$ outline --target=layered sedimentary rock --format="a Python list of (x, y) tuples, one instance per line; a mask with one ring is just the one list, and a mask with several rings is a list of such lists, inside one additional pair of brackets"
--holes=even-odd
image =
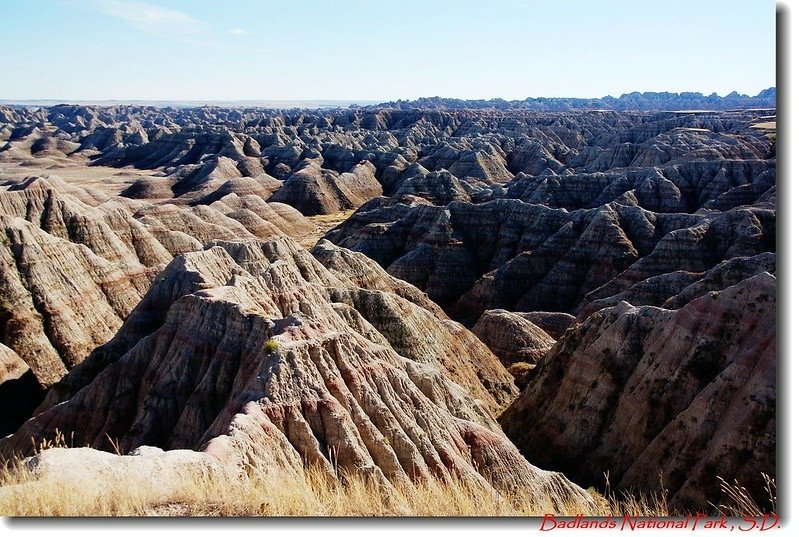
[(540, 328), (555, 340), (559, 339), (564, 335), (566, 331), (574, 325), (576, 320), (574, 316), (565, 313), (537, 311), (539, 312), (517, 312), (518, 315), (531, 322)]
[(0, 344), (0, 384), (9, 380), (17, 379), (27, 372), (29, 368), (27, 364), (12, 350), (4, 345)]
[(550, 174), (535, 176), (520, 174), (508, 185), (507, 197), (573, 210), (584, 208), (592, 208), (616, 201), (634, 204), (654, 212), (694, 212), (701, 208), (723, 210), (753, 203), (775, 184), (776, 169), (775, 162), (768, 160), (742, 160), (730, 158), (725, 160), (703, 161), (694, 161), (662, 167), (634, 167), (621, 171), (556, 175)]
[[(475, 337), (390, 292), (355, 287), (343, 281), (287, 238), (269, 242), (218, 242), (207, 250), (178, 257), (164, 270), (113, 340), (66, 377), (63, 385), (74, 384), (61, 405), (49, 400), (15, 435), (0, 441), (2, 454), (29, 450), (30, 438), (49, 438), (57, 428), (78, 443), (108, 449), (108, 438), (115, 438), (125, 452), (146, 444), (167, 449), (184, 448), (204, 451), (229, 466), (285, 472), (313, 463), (330, 472), (360, 472), (388, 484), (456, 476), (502, 490), (544, 494), (562, 509), (568, 501), (588, 507), (591, 498), (564, 478), (529, 465), (502, 433), (492, 416), (505, 396), (496, 384), (474, 375), (473, 381), (456, 384), (444, 358), (432, 353), (406, 357), (395, 350), (412, 338), (459, 338), (486, 363), (497, 362), (496, 375), (506, 374), (493, 355)], [(391, 323), (374, 324), (368, 320), (370, 302), (356, 298), (383, 294), (439, 329), (407, 323), (394, 333)], [(330, 293), (357, 296), (349, 303), (332, 301)]]
[[(177, 197), (183, 202), (207, 204), (229, 193), (266, 195), (274, 193), (306, 214), (328, 213), (356, 207), (377, 194), (421, 197), (441, 206), (453, 200), (480, 202), (507, 196), (567, 208), (587, 208), (621, 200), (655, 211), (693, 211), (702, 206), (719, 210), (751, 202), (773, 183), (773, 163), (763, 162), (774, 158), (774, 140), (759, 126), (774, 118), (773, 109), (710, 111), (721, 102), (738, 102), (739, 95), (729, 101), (708, 100), (708, 106), (687, 112), (613, 111), (596, 101), (597, 110), (558, 112), (533, 111), (524, 106), (487, 108), (479, 103), (457, 110), (407, 110), (407, 103), (386, 105), (383, 109), (276, 111), (262, 109), (188, 108), (55, 106), (46, 109), (8, 108), (0, 119), (0, 132), (7, 141), (0, 149), (0, 160), (62, 163), (89, 158), (96, 165), (154, 170), (154, 174), (125, 190), (125, 194), (140, 199), (145, 195)], [(651, 102), (692, 102), (696, 97), (674, 99), (653, 96)], [(774, 102), (774, 93), (764, 93), (758, 102)]]
[(775, 476), (776, 334), (776, 279), (766, 271), (720, 291), (710, 292), (673, 311), (650, 306), (635, 307), (625, 302), (596, 312), (568, 332), (538, 365), (532, 383), (500, 418), (503, 428), (527, 457), (536, 464), (562, 470), (583, 485), (603, 483), (606, 470), (613, 486), (655, 492), (664, 487), (673, 506), (694, 511), (708, 509), (708, 502), (718, 505), (723, 496), (717, 476), (744, 486), (765, 509), (769, 507), (760, 472)]
[(165, 248), (146, 231), (142, 225), (120, 211), (101, 211), (49, 189), (28, 188), (23, 190), (0, 193), (0, 220), (3, 229), (2, 268), (3, 305), (3, 343), (16, 351), (28, 364), (43, 386), (48, 386), (59, 379), (67, 369), (79, 363), (90, 351), (110, 338), (144, 293), (155, 274), (172, 257)]
[[(375, 265), (352, 253), (323, 242), (313, 250), (321, 261), (332, 266), (329, 271), (311, 255), (286, 239), (269, 242), (261, 249), (253, 242), (219, 242), (245, 268), (255, 272), (266, 262), (280, 258), (290, 261), (307, 280), (324, 286), (326, 295), (334, 302), (351, 305), (400, 351), (413, 356), (420, 362), (439, 361), (462, 385), (468, 387), (492, 412), (501, 409), (517, 394), (508, 375), (495, 358), (472, 334), (456, 323), (449, 321), (443, 313), (409, 285), (391, 278)], [(175, 281), (162, 274), (125, 322), (119, 333), (107, 344), (94, 351), (88, 359), (54, 387), (44, 406), (56, 404), (80, 390), (98, 372), (137, 341), (147, 336), (174, 299), (204, 287), (202, 277), (199, 283), (181, 272)], [(182, 268), (186, 261), (181, 261), (175, 269), (176, 260), (167, 268), (167, 272), (179, 270), (192, 275), (200, 270)], [(215, 265), (208, 265), (206, 272), (220, 269)], [(363, 268), (374, 273), (365, 276)]]
[[(511, 200), (499, 200), (477, 205), (455, 201), (442, 208), (419, 203), (396, 203), (382, 197), (367, 204), (326, 237), (335, 243), (362, 252), (379, 262), (392, 274), (418, 286), (456, 318), (472, 323), (487, 309), (500, 308), (512, 311), (552, 311), (577, 314), (588, 300), (592, 302), (621, 292), (645, 280), (679, 271), (701, 273), (734, 258), (755, 256), (775, 250), (775, 211), (772, 207), (750, 206), (719, 213), (684, 214), (653, 213), (637, 207), (617, 203), (570, 212)], [(677, 285), (663, 301), (683, 290)]]
[(381, 186), (374, 176), (375, 168), (371, 163), (366, 162), (357, 164), (348, 172), (340, 174), (322, 168), (320, 162), (308, 160), (296, 171), (286, 179), (284, 183), (270, 199), (270, 201), (287, 203), (306, 215), (321, 214), (328, 214), (358, 207), (370, 199), (381, 194)]
[(502, 310), (488, 310), (482, 314), (472, 329), (473, 333), (495, 353), (513, 376), (517, 386), (523, 389), (529, 382), (532, 377), (535, 364), (544, 356), (554, 344), (555, 340), (546, 332), (522, 315)]
[(472, 330), (503, 362), (507, 366), (519, 362), (535, 364), (545, 355), (556, 341), (532, 322), (517, 314), (502, 310), (488, 310), (478, 320)]
[(446, 315), (439, 306), (416, 287), (402, 280), (393, 277), (380, 268), (376, 262), (363, 254), (336, 246), (326, 240), (322, 239), (311, 250), (312, 255), (340, 280), (357, 287), (393, 293), (406, 300), (427, 310), (439, 319), (446, 319)]
[[(776, 254), (767, 252), (753, 256), (738, 256), (721, 262), (706, 271), (680, 270), (644, 279), (617, 294), (589, 302), (580, 312), (580, 318), (584, 318), (597, 310), (625, 301), (633, 305), (656, 305), (671, 309), (677, 309), (694, 299), (713, 290), (723, 289), (765, 271), (776, 275)], [(588, 294), (587, 301), (601, 293)]]
[(0, 284), (3, 300), (0, 304), (0, 342), (10, 348), (26, 363), (41, 386), (49, 387), (97, 347), (110, 339), (142, 297), (155, 276), (177, 254), (201, 249), (206, 241), (221, 238), (267, 238), (310, 231), (311, 227), (297, 211), (285, 205), (268, 203), (257, 197), (241, 197), (231, 194), (209, 206), (192, 208), (169, 205), (152, 206), (112, 199), (101, 203), (78, 188), (61, 188), (58, 179), (36, 179), (13, 185), (7, 191), (0, 191), (0, 223), (3, 233), (0, 243)]

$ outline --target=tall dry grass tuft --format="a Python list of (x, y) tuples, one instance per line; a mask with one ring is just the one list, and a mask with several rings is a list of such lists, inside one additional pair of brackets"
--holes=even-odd
[[(736, 479), (732, 485), (721, 477), (717, 477), (720, 483), (722, 493), (727, 499), (718, 505), (709, 503), (707, 512), (736, 517), (774, 515), (777, 511), (776, 480), (764, 473), (760, 473), (765, 483), (763, 487), (769, 500), (770, 509), (763, 509), (753, 498), (744, 486), (740, 485)], [(607, 499), (610, 511), (613, 516), (671, 517), (682, 516), (689, 513), (679, 512), (669, 506), (668, 497), (668, 492), (662, 484), (659, 491), (646, 494), (634, 494), (630, 491), (614, 492), (606, 492), (603, 497)], [(609, 481), (609, 476), (605, 474), (607, 490), (610, 490)]]
[(663, 485), (661, 479), (661, 486), (659, 491), (646, 494), (635, 494), (630, 491), (621, 491), (617, 494), (610, 486), (610, 477), (608, 472), (605, 472), (606, 491), (604, 496), (608, 502), (611, 514), (618, 517), (627, 515), (631, 516), (654, 517), (665, 517), (674, 516), (677, 514), (669, 509), (668, 500), (668, 492)]
[(769, 500), (770, 506), (770, 510), (763, 510), (752, 497), (748, 490), (736, 480), (731, 484), (719, 476), (721, 488), (728, 500), (717, 507), (719, 511), (733, 517), (754, 516), (761, 516), (769, 514), (775, 514), (777, 510), (776, 480), (764, 473), (760, 473), (765, 483), (763, 487)]

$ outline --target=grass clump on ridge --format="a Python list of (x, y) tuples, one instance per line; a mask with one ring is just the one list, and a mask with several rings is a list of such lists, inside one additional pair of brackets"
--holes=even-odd
[(280, 346), (278, 341), (273, 338), (269, 338), (271, 339), (266, 340), (263, 347), (264, 351), (268, 354), (271, 354), (278, 351)]

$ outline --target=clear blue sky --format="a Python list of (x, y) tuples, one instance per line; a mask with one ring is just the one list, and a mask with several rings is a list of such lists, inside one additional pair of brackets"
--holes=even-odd
[(0, 58), (0, 99), (288, 100), (317, 99), (392, 100), (434, 95), (467, 98), (518, 98), (546, 96), (599, 97), (633, 91), (683, 91), (756, 93), (775, 84), (775, 5), (773, 0), (427, 0), (280, 0), (5, 0), (0, 2), (0, 33), (4, 45)]

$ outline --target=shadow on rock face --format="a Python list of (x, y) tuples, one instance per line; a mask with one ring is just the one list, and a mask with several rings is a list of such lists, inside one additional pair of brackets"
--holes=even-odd
[(21, 424), (26, 421), (34, 410), (44, 399), (45, 391), (38, 383), (32, 371), (29, 370), (20, 377), (0, 384), (0, 423), (0, 437), (8, 435), (17, 430)]

